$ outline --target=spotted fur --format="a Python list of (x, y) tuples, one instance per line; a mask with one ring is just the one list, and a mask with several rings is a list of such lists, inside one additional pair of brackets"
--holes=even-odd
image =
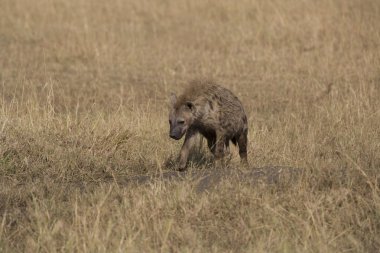
[(243, 163), (247, 164), (247, 136), (248, 132), (247, 117), (241, 102), (231, 91), (218, 85), (211, 81), (201, 80), (195, 80), (190, 83), (183, 93), (178, 97), (173, 93), (171, 97), (171, 108), (169, 116), (170, 130), (170, 137), (179, 141), (186, 133), (185, 140), (180, 155), (180, 161), (179, 168), (185, 170), (190, 148), (194, 145), (196, 133), (199, 133), (205, 137), (211, 151), (218, 160), (223, 158), (225, 152), (229, 152), (229, 145), (230, 141), (239, 147), (239, 154)]

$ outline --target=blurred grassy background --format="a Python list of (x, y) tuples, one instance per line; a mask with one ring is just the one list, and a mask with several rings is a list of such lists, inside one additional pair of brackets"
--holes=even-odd
[[(272, 1), (126, 1), (0, 0), (0, 196), (0, 250), (5, 252), (22, 251), (40, 252), (69, 251), (109, 252), (122, 251), (211, 251), (300, 252), (375, 251), (379, 249), (379, 239), (380, 98), (380, 3), (374, 0)], [(212, 78), (231, 90), (242, 100), (249, 118), (249, 158), (252, 167), (274, 164), (304, 168), (306, 176), (296, 185), (260, 186), (252, 188), (227, 182), (220, 186), (220, 191), (198, 197), (193, 191), (190, 182), (170, 185), (155, 184), (139, 188), (121, 186), (108, 180), (172, 169), (166, 165), (175, 159), (181, 144), (168, 139), (168, 96), (171, 91), (180, 92), (189, 80), (201, 77)], [(209, 164), (191, 165), (191, 170), (208, 169)], [(239, 162), (235, 151), (232, 166)]]

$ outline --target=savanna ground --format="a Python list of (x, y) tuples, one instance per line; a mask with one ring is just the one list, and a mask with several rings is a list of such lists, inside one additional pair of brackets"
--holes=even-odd
[[(0, 0), (0, 252), (315, 252), (378, 252), (380, 246), (380, 2), (376, 0), (268, 1), (261, 0), (251, 1), (178, 1)], [(300, 179), (290, 183), (248, 185), (224, 180), (214, 190), (198, 194), (190, 180), (165, 183), (159, 180), (140, 186), (117, 183), (122, 179), (137, 175), (148, 175), (171, 170), (181, 144), (168, 138), (168, 97), (171, 91), (180, 92), (189, 80), (200, 77), (212, 78), (233, 91), (243, 101), (249, 120), (249, 159), (252, 167), (275, 165), (295, 167), (303, 170)], [(211, 155), (206, 149), (192, 160), (189, 171), (212, 170)], [(234, 148), (231, 169), (240, 167), (237, 152)]]

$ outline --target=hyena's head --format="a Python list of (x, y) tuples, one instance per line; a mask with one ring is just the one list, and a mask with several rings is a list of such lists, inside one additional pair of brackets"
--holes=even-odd
[(169, 136), (174, 139), (177, 140), (181, 139), (186, 132), (193, 123), (194, 122), (193, 109), (194, 107), (192, 103), (184, 101), (183, 103), (177, 103), (177, 98), (175, 94), (171, 94), (170, 101), (171, 99), (171, 107), (169, 115), (169, 119), (170, 129)]

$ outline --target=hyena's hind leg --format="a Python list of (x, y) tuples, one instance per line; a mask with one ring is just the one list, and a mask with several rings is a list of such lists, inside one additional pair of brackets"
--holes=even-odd
[(247, 138), (248, 132), (246, 129), (237, 139), (237, 143), (239, 148), (239, 154), (241, 159), (241, 163), (246, 166), (248, 166), (247, 152), (248, 140), (248, 136)]
[(208, 146), (213, 155), (214, 155), (215, 161), (214, 161), (218, 167), (225, 167), (224, 154), (225, 156), (225, 145), (227, 145), (227, 141), (223, 138), (217, 139), (217, 137), (215, 136), (208, 136), (207, 139)]
[(223, 132), (217, 132), (216, 136), (215, 153), (214, 158), (215, 156), (215, 160), (217, 167), (219, 167), (224, 168), (226, 166), (225, 155), (226, 147), (225, 149), (226, 142), (228, 138), (225, 136)]
[(227, 139), (225, 141), (225, 155), (229, 155), (230, 153), (230, 149), (229, 145), (230, 141), (231, 140)]
[(207, 143), (210, 150), (213, 155), (215, 155), (216, 142), (216, 138), (212, 136), (213, 137), (207, 137)]
[(225, 155), (226, 159), (228, 162), (231, 161), (232, 157), (232, 152), (231, 154), (229, 143), (230, 145), (230, 141), (231, 140), (227, 139), (225, 141)]

